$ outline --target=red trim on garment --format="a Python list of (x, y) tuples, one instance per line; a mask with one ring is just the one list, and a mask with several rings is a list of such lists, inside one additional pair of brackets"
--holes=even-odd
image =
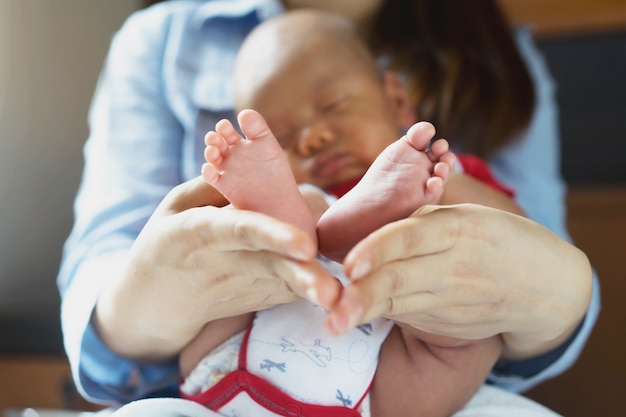
[[(267, 381), (251, 373), (246, 369), (247, 351), (249, 337), (252, 327), (252, 322), (246, 332), (239, 353), (239, 369), (228, 374), (215, 385), (202, 393), (195, 395), (187, 395), (181, 392), (181, 397), (201, 404), (216, 412), (232, 400), (239, 394), (244, 392), (254, 401), (262, 407), (276, 414), (286, 417), (362, 417), (357, 410), (372, 386), (373, 378), (367, 391), (353, 408), (341, 406), (327, 406), (304, 403), (293, 398)], [(317, 381), (314, 383), (323, 383), (326, 381)]]
[(327, 192), (333, 195), (338, 198), (340, 198), (353, 188), (362, 178), (362, 176), (353, 179), (346, 182), (332, 187), (327, 190)]
[(238, 358), (238, 366), (240, 370), (247, 370), (247, 353), (248, 343), (254, 321), (254, 317), (248, 326), (240, 347)]
[(184, 396), (183, 398), (197, 402), (217, 412), (225, 405), (243, 391), (254, 401), (264, 408), (276, 414), (286, 417), (317, 417), (321, 416), (328, 417), (362, 417), (356, 409), (340, 406), (324, 406), (304, 403), (294, 399), (265, 380), (245, 370), (237, 370), (230, 373), (209, 390), (194, 396)]
[(460, 154), (455, 156), (457, 156), (457, 160), (463, 169), (463, 172), (468, 175), (493, 188), (506, 194), (510, 197), (514, 197), (515, 194), (513, 189), (505, 185), (495, 178), (488, 164), (482, 159), (476, 156), (469, 154)]

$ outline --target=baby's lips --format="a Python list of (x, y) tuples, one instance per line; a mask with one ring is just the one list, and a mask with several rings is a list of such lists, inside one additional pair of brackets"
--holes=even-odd
[(336, 177), (352, 162), (352, 156), (348, 154), (328, 151), (330, 152), (324, 152), (316, 156), (311, 170), (311, 174), (314, 178), (323, 179), (331, 179)]

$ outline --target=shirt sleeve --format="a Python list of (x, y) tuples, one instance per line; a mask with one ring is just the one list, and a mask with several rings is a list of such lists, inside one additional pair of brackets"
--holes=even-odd
[[(561, 176), (558, 110), (555, 95), (555, 84), (543, 58), (533, 41), (531, 31), (527, 28), (521, 28), (515, 33), (519, 50), (527, 66), (535, 87), (536, 102), (530, 125), (522, 134), (488, 161), (493, 173), (500, 181), (514, 190), (516, 201), (530, 218), (545, 226), (566, 240), (572, 242), (566, 227), (566, 184)], [(495, 367), (489, 379), (493, 383), (503, 388), (513, 391), (524, 391), (548, 379), (560, 374), (573, 365), (579, 356), (595, 324), (600, 309), (599, 282), (594, 270), (592, 299), (585, 318), (572, 337), (562, 346), (537, 358), (525, 361), (502, 363)]]
[(89, 115), (90, 135), (84, 147), (85, 165), (74, 208), (75, 224), (65, 244), (57, 282), (62, 300), (61, 320), (65, 347), (79, 391), (90, 401), (111, 404), (149, 396), (151, 391), (161, 389), (178, 377), (177, 367), (172, 364), (136, 364), (113, 354), (100, 340), (92, 327), (90, 318), (100, 291), (108, 281), (120, 274), (126, 264), (129, 251), (136, 237), (167, 192), (180, 181), (180, 151), (183, 132), (179, 122), (169, 108), (162, 81), (162, 63), (170, 22), (167, 14), (158, 8), (150, 8), (133, 14), (115, 36), (97, 86)]

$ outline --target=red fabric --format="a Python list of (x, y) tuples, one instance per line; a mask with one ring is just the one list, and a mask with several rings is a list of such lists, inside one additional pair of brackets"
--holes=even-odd
[(464, 173), (476, 179), (489, 186), (506, 194), (511, 197), (514, 197), (514, 191), (500, 182), (495, 178), (486, 162), (480, 158), (469, 154), (457, 154), (457, 160), (463, 169)]
[[(302, 417), (362, 417), (356, 409), (339, 406), (323, 406), (304, 403), (294, 399), (263, 379), (244, 370), (237, 370), (227, 375), (209, 390), (195, 396), (184, 396), (182, 397), (199, 403), (213, 410), (217, 411), (239, 393), (245, 392), (262, 407), (282, 416), (289, 417), (295, 416)], [(324, 383), (324, 381), (319, 381), (311, 383)]]
[[(247, 371), (246, 362), (247, 348), (251, 325), (248, 330), (242, 342), (239, 357), (239, 369), (228, 374), (215, 385), (206, 391), (196, 395), (187, 395), (181, 392), (181, 397), (201, 404), (216, 412), (242, 392), (246, 392), (248, 396), (262, 407), (284, 417), (362, 417), (357, 410), (365, 396), (352, 408), (339, 406), (324, 406), (305, 403), (298, 401), (265, 380)], [(314, 383), (324, 383), (324, 381), (311, 382)]]
[(326, 191), (331, 194), (338, 198), (342, 197), (344, 195), (349, 191), (360, 181), (362, 177), (358, 177), (354, 179), (342, 184), (332, 187)]

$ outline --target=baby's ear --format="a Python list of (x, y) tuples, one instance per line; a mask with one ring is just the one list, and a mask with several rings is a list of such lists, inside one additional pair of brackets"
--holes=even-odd
[(399, 74), (393, 71), (388, 70), (383, 73), (383, 84), (386, 94), (394, 107), (397, 123), (401, 129), (407, 129), (417, 122), (416, 114), (408, 93), (408, 88), (404, 81)]

